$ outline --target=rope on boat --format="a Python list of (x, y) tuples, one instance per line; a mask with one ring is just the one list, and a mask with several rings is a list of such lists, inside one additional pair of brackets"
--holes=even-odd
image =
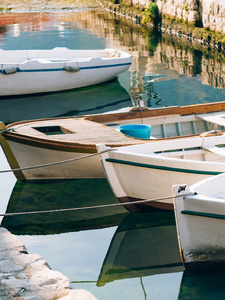
[(13, 172), (27, 170), (39, 168), (47, 167), (70, 162), (79, 160), (83, 159), (88, 158), (99, 155), (103, 153), (108, 152), (114, 150), (116, 150), (116, 148), (111, 148), (109, 149), (108, 149), (98, 153), (95, 153), (79, 157), (66, 160), (56, 162), (40, 165), (33, 166), (29, 167), (17, 168), (16, 169), (0, 170), (0, 174), (2, 173)]
[(0, 130), (0, 134), (8, 131), (14, 131), (14, 129), (12, 128), (6, 128), (2, 130)]
[(169, 200), (175, 198), (184, 197), (196, 194), (192, 192), (188, 192), (190, 193), (179, 195), (170, 196), (159, 198), (151, 199), (139, 200), (130, 202), (126, 202), (120, 203), (120, 202), (112, 204), (100, 205), (96, 206), (82, 207), (73, 208), (61, 209), (52, 210), (40, 211), (22, 212), (12, 213), (4, 213), (6, 214), (1, 213), (0, 216), (4, 217), (5, 216), (16, 216), (20, 215), (37, 214), (49, 213), (62, 212), (76, 211), (83, 210), (95, 209), (113, 207), (130, 205), (139, 204), (143, 204), (145, 203), (158, 201), (165, 200)]

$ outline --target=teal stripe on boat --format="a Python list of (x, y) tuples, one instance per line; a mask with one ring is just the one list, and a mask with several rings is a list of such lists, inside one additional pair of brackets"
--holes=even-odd
[(164, 170), (174, 172), (189, 173), (193, 174), (212, 175), (217, 175), (222, 173), (224, 172), (209, 171), (193, 170), (178, 168), (174, 168), (170, 167), (162, 166), (147, 164), (140, 163), (128, 161), (116, 159), (108, 158), (107, 157), (106, 161), (112, 163), (128, 165), (135, 166), (143, 168), (149, 168), (153, 169)]
[[(61, 71), (65, 71), (65, 69), (63, 68), (41, 69), (30, 69), (22, 70), (18, 68), (16, 73), (37, 72), (46, 72)], [(131, 63), (120, 63), (122, 64), (107, 65), (95, 66), (79, 67), (80, 70), (93, 69), (109, 68), (114, 67), (118, 67), (122, 66), (131, 65)], [(4, 73), (4, 70), (0, 70), (0, 73)]]
[(194, 211), (184, 210), (180, 212), (183, 214), (197, 216), (211, 218), (221, 219), (225, 219), (225, 215), (214, 214), (210, 213), (196, 212)]

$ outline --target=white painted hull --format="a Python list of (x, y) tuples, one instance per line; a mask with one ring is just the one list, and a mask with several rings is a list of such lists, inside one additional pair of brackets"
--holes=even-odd
[[(183, 185), (183, 191), (178, 194), (179, 185), (174, 186), (174, 195), (179, 197), (174, 199), (174, 203), (178, 237), (180, 250), (183, 262), (187, 270), (194, 270), (200, 272), (223, 269), (225, 264), (225, 232), (224, 228), (225, 224), (225, 194), (224, 183), (225, 179), (224, 174), (222, 174), (206, 180), (204, 180), (190, 187)], [(182, 195), (191, 192), (189, 191), (197, 193), (195, 195), (183, 196)], [(217, 193), (212, 196), (213, 191)]]
[[(0, 55), (0, 96), (8, 96), (29, 94), (42, 93), (65, 90), (83, 87), (97, 84), (111, 80), (130, 67), (132, 56), (121, 51), (118, 57), (113, 56), (113, 50), (84, 50), (80, 51), (76, 50), (70, 50), (66, 48), (56, 48), (52, 50), (37, 50), (5, 51), (1, 50)], [(12, 55), (20, 57), (20, 61), (13, 61)]]
[(50, 166), (32, 169), (32, 166), (36, 166), (48, 164), (62, 161), (70, 159), (75, 159), (84, 156), (92, 154), (90, 153), (74, 152), (62, 151), (38, 147), (35, 147), (28, 145), (11, 141), (8, 142), (13, 151), (14, 155), (20, 167), (20, 168), (31, 167), (29, 170), (23, 170), (22, 173), (26, 180), (52, 180), (65, 179), (88, 178), (105, 178), (104, 170), (103, 170), (100, 159), (98, 155), (92, 157), (79, 160), (71, 161), (67, 163), (58, 164)]
[[(163, 142), (157, 142), (150, 144), (132, 146), (117, 148), (117, 150), (102, 154), (101, 156), (105, 171), (108, 179), (116, 197), (122, 202), (135, 201), (150, 199), (158, 199), (164, 197), (170, 197), (169, 199), (165, 199), (158, 201), (149, 202), (144, 204), (145, 208), (147, 206), (166, 209), (173, 209), (172, 188), (173, 184), (180, 184), (185, 183), (191, 185), (199, 181), (217, 174), (225, 172), (225, 157), (215, 157), (215, 161), (204, 161), (199, 159), (202, 154), (197, 154), (191, 160), (187, 159), (175, 158), (161, 155), (157, 155), (153, 153), (148, 154), (148, 148), (157, 149), (158, 145), (175, 145), (181, 148), (184, 141), (167, 141)], [(202, 139), (189, 139), (190, 146), (201, 145)], [(100, 145), (97, 150), (102, 152), (105, 148)], [(225, 141), (225, 136), (221, 136), (219, 141)], [(137, 206), (141, 207), (140, 202)]]

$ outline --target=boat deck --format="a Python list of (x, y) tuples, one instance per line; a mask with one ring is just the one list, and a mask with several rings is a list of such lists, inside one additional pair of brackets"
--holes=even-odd
[(32, 139), (53, 142), (73, 143), (78, 144), (95, 145), (101, 143), (112, 146), (123, 145), (139, 144), (147, 141), (134, 138), (125, 135), (114, 129), (99, 123), (86, 120), (82, 117), (77, 117), (73, 118), (63, 118), (40, 120), (26, 122), (22, 122), (11, 124), (8, 128), (12, 128), (5, 134), (9, 136), (12, 129), (12, 134), (22, 137)]

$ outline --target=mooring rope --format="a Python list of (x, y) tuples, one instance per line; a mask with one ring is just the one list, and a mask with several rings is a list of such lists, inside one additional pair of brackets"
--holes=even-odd
[(94, 153), (92, 154), (86, 155), (79, 157), (66, 160), (56, 162), (40, 165), (33, 166), (29, 167), (17, 168), (16, 169), (0, 170), (0, 173), (14, 172), (19, 171), (34, 169), (39, 168), (47, 167), (70, 162), (79, 160), (83, 159), (88, 158), (99, 155), (103, 153), (105, 153), (114, 150), (118, 150), (115, 148), (111, 148), (102, 151), (98, 153)]
[(4, 217), (5, 216), (16, 216), (20, 215), (37, 214), (49, 213), (60, 212), (64, 212), (75, 211), (84, 210), (104, 208), (113, 207), (130, 205), (147, 203), (148, 202), (152, 202), (164, 200), (169, 200), (174, 198), (183, 197), (184, 197), (195, 194), (195, 193), (190, 192), (190, 193), (179, 195), (169, 196), (160, 198), (150, 199), (138, 200), (130, 202), (124, 202), (122, 203), (120, 202), (112, 204), (100, 205), (96, 206), (80, 207), (75, 208), (59, 209), (54, 210), (36, 211), (26, 212), (8, 213), (4, 213), (6, 214), (1, 213), (0, 216)]

